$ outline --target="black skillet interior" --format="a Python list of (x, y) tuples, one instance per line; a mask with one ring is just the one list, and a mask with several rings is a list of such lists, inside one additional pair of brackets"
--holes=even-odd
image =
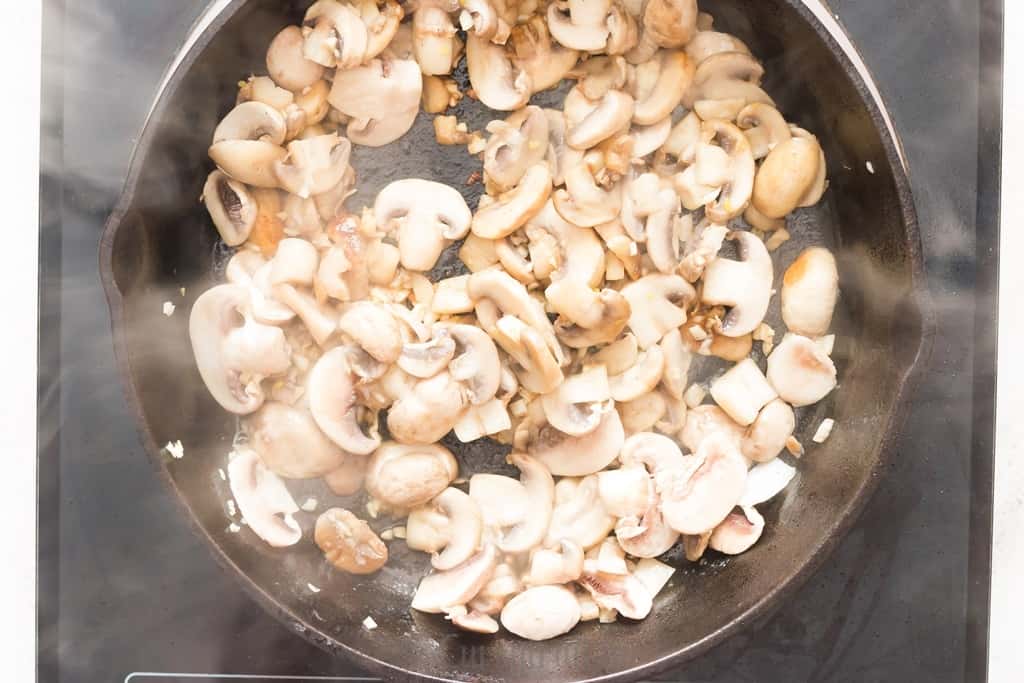
[[(356, 655), (361, 664), (393, 677), (531, 681), (632, 678), (696, 655), (768, 608), (815, 567), (870, 494), (884, 467), (927, 333), (917, 227), (905, 177), (894, 147), (854, 71), (797, 0), (719, 0), (700, 4), (716, 17), (716, 27), (739, 35), (766, 64), (766, 88), (789, 119), (820, 135), (828, 160), (831, 186), (820, 206), (800, 213), (789, 225), (795, 238), (775, 253), (780, 272), (807, 243), (822, 243), (838, 250), (843, 294), (836, 322), (840, 390), (801, 416), (797, 435), (806, 443), (823, 417), (834, 417), (838, 423), (828, 443), (810, 448), (790, 489), (762, 510), (768, 525), (762, 540), (748, 553), (729, 560), (712, 556), (693, 566), (673, 552), (665, 559), (680, 569), (656, 601), (654, 614), (642, 623), (585, 624), (558, 640), (532, 644), (507, 635), (481, 637), (456, 632), (441, 618), (409, 612), (410, 593), (427, 566), (422, 555), (409, 555), (402, 542), (391, 543), (392, 561), (371, 578), (355, 578), (331, 571), (311, 542), (284, 551), (269, 549), (244, 528), (233, 532), (226, 502), (231, 496), (221, 475), (237, 423), (211, 400), (195, 370), (187, 334), (187, 313), (196, 296), (219, 278), (227, 254), (198, 199), (210, 165), (205, 152), (214, 126), (233, 103), (239, 78), (264, 71), (263, 54), (271, 38), (284, 25), (298, 21), (306, 1), (237, 0), (214, 22), (175, 73), (157, 105), (137, 148), (124, 197), (110, 220), (101, 253), (102, 271), (111, 305), (118, 356), (130, 404), (137, 413), (146, 449), (219, 560), (255, 598), (299, 633), (331, 651)], [(460, 148), (436, 145), (429, 116), (421, 115), (411, 132), (389, 147), (354, 151), (360, 190), (349, 206), (367, 204), (383, 184), (402, 177), (421, 177), (453, 184), (474, 207), (480, 186), (465, 183), (479, 164)], [(485, 442), (456, 448), (465, 472), (503, 469), (503, 451)], [(312, 495), (324, 507), (338, 501), (320, 484), (302, 482), (293, 487), (299, 502)], [(495, 115), (466, 100), (456, 113), (476, 130)], [(160, 447), (180, 438), (187, 454), (174, 461)], [(162, 303), (175, 301), (179, 312), (164, 317)], [(301, 513), (303, 527), (310, 529), (316, 513)], [(372, 632), (360, 626), (368, 615), (379, 624)], [(557, 103), (550, 94), (534, 101)], [(781, 330), (776, 309), (769, 318)]]

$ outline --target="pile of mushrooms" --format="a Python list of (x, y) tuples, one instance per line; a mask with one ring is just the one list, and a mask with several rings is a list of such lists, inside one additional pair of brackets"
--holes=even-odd
[[(740, 39), (715, 31), (694, 0), (418, 1), (318, 0), (300, 25), (282, 29), (267, 52), (267, 72), (241, 84), (237, 104), (214, 131), (203, 199), (224, 242), (236, 249), (222, 283), (201, 294), (191, 311), (190, 332), (199, 372), (215, 400), (242, 421), (228, 468), (232, 493), (250, 531), (277, 548), (299, 543), (302, 533), (287, 480), (321, 477), (338, 497), (366, 491), (368, 517), (403, 527), (407, 546), (431, 554), (432, 569), (410, 598), (413, 610), (444, 615), (459, 628), (486, 634), (503, 628), (528, 640), (553, 638), (588, 620), (644, 619), (675, 568), (656, 559), (678, 543), (693, 562), (709, 548), (731, 556), (756, 544), (766, 524), (757, 507), (782, 491), (796, 471), (779, 453), (800, 454), (794, 410), (824, 399), (837, 385), (829, 329), (839, 289), (836, 261), (827, 248), (807, 248), (775, 283), (771, 251), (786, 239), (785, 217), (819, 201), (827, 185), (824, 153), (814, 135), (786, 121), (760, 83), (764, 70)], [(427, 179), (395, 179), (366, 207), (348, 207), (357, 177), (349, 162), (352, 145), (383, 146), (405, 135), (422, 107), (437, 114), (463, 95), (509, 115), (491, 122), (477, 151), (486, 192), (471, 210), (459, 190)], [(351, 510), (334, 507), (318, 516), (313, 539), (338, 571), (368, 575), (387, 563), (388, 547), (371, 525)], [(463, 443), (486, 437), (509, 447), (518, 478), (487, 472), (461, 475), (454, 453), (437, 442), (451, 432)], [(465, 273), (432, 282), (426, 275), (450, 246), (456, 245)], [(573, 80), (561, 111), (528, 104), (532, 94)], [(714, 357), (727, 368), (707, 384), (690, 382), (690, 365)], [(778, 342), (764, 318), (777, 288), (786, 332)], [(465, 58), (472, 90), (462, 94), (449, 74)], [(735, 245), (736, 259), (719, 253), (728, 241)]]

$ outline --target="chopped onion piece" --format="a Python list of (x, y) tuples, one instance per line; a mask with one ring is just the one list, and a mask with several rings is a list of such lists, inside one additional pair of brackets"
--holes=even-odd
[(746, 488), (737, 505), (742, 507), (758, 505), (771, 499), (784, 489), (795, 475), (796, 469), (780, 459), (776, 458), (768, 462), (759, 464), (750, 469), (746, 481)]
[(657, 595), (667, 583), (676, 569), (653, 558), (646, 558), (638, 561), (633, 572), (634, 576), (643, 583), (650, 592), (653, 598)]

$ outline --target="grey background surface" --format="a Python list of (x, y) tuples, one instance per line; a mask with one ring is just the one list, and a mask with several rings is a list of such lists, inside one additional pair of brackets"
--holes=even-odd
[[(266, 615), (223, 575), (177, 513), (144, 456), (116, 380), (106, 307), (97, 275), (96, 246), (104, 219), (118, 197), (134, 142), (162, 72), (205, 2), (198, 0), (75, 0), (58, 12), (59, 3), (48, 2), (44, 54), (44, 106), (43, 143), (42, 323), (46, 383), (41, 384), (40, 541), (46, 603), (41, 619), (41, 678), (56, 681), (121, 681), (133, 670), (308, 675), (359, 675), (348, 663), (328, 657)], [(683, 681), (960, 681), (964, 679), (973, 350), (977, 143), (978, 6), (974, 0), (830, 0), (874, 72), (905, 144), (918, 207), (931, 285), (939, 311), (939, 331), (927, 376), (896, 462), (859, 523), (824, 566), (776, 615), (683, 669), (660, 678)], [(54, 70), (54, 48), (60, 44), (62, 66)]]

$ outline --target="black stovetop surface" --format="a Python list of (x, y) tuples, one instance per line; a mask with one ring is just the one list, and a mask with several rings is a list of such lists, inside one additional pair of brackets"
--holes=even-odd
[[(359, 676), (355, 668), (320, 651), (267, 615), (224, 575), (190, 530), (145, 458), (116, 376), (107, 310), (96, 270), (100, 230), (121, 189), (131, 150), (163, 70), (204, 5), (200, 0), (46, 0), (44, 18), (39, 456), (40, 682), (121, 682), (137, 671), (310, 676)], [(664, 674), (659, 681), (904, 681), (954, 682), (982, 680), (986, 656), (995, 300), (994, 287), (997, 233), (1001, 2), (984, 0), (830, 0), (873, 70), (905, 144), (920, 218), (929, 278), (938, 312), (938, 337), (894, 464), (858, 523), (819, 572), (770, 618), (680, 670)]]

